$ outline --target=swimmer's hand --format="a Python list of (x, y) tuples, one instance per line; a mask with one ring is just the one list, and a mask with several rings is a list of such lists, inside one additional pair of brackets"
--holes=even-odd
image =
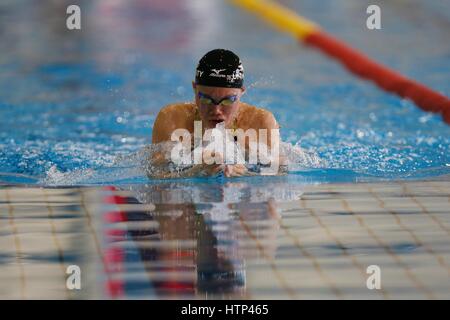
[(224, 164), (224, 158), (221, 153), (213, 152), (212, 153), (204, 152), (203, 155), (204, 159), (207, 159), (211, 161), (214, 156), (215, 161), (221, 165), (214, 164), (215, 167), (210, 169), (213, 174), (214, 175), (222, 171), (225, 177), (237, 177), (242, 176), (248, 174), (247, 168), (242, 164)]
[(223, 173), (223, 176), (228, 177), (238, 177), (246, 175), (254, 175), (254, 173), (249, 172), (245, 165), (241, 164), (224, 164), (222, 155), (218, 153), (211, 153), (203, 151), (203, 159), (205, 163), (193, 165), (194, 166), (177, 169), (170, 170), (170, 166), (168, 160), (165, 160), (163, 156), (154, 157), (151, 166), (152, 170), (147, 172), (147, 175), (151, 178), (163, 179), (172, 178), (179, 178), (186, 177), (184, 178), (207, 176), (215, 176)]
[(196, 165), (191, 169), (190, 173), (194, 176), (214, 176), (224, 171), (223, 156), (221, 153), (204, 150), (202, 154), (202, 158), (204, 163)]
[(196, 165), (190, 169), (187, 173), (187, 175), (191, 177), (200, 176), (213, 176), (218, 174), (223, 171), (223, 165), (219, 164), (198, 164), (200, 165)]
[(225, 177), (237, 177), (247, 175), (248, 171), (244, 164), (234, 164), (230, 165), (224, 164), (223, 157), (222, 153), (203, 151), (203, 159), (208, 163), (213, 163), (211, 164), (202, 164), (198, 165), (193, 168), (190, 173), (194, 175), (213, 176), (218, 174), (222, 172)]
[(234, 165), (225, 165), (224, 172), (225, 177), (237, 177), (242, 176), (250, 174), (244, 164), (236, 164)]
[(164, 178), (179, 178), (186, 177), (184, 178), (197, 177), (214, 176), (224, 171), (223, 156), (219, 153), (203, 151), (202, 157), (203, 163), (194, 165), (190, 167), (180, 171), (165, 173), (158, 176)]
[(229, 177), (238, 177), (248, 175), (250, 174), (245, 166), (241, 164), (232, 165), (216, 164), (209, 165), (205, 164), (201, 164), (195, 166), (189, 170), (189, 176), (214, 176), (219, 174), (223, 172), (223, 175), (228, 178)]

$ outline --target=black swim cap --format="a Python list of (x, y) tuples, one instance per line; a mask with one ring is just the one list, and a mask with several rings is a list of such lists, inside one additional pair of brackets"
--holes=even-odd
[(205, 54), (200, 60), (196, 69), (196, 75), (195, 80), (196, 84), (215, 87), (240, 88), (243, 86), (244, 76), (244, 69), (239, 57), (231, 51), (223, 49), (215, 49)]

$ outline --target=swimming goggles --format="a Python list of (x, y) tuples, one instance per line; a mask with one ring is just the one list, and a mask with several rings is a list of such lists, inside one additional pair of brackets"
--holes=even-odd
[(223, 98), (219, 101), (215, 101), (211, 96), (198, 92), (198, 96), (200, 103), (206, 105), (211, 106), (213, 105), (230, 106), (237, 101), (238, 97), (237, 95), (228, 96)]

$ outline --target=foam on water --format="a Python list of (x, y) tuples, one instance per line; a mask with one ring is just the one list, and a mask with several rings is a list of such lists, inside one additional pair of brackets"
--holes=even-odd
[[(0, 58), (0, 184), (44, 184), (58, 185), (120, 183), (127, 181), (147, 184), (146, 165), (141, 162), (151, 140), (153, 122), (158, 112), (165, 104), (192, 100), (191, 81), (198, 58), (208, 50), (217, 47), (229, 48), (240, 54), (246, 69), (246, 92), (242, 101), (272, 111), (281, 127), (282, 147), (290, 160), (288, 175), (293, 179), (304, 178), (317, 182), (332, 181), (356, 181), (360, 179), (426, 179), (449, 176), (450, 172), (450, 129), (438, 115), (423, 112), (410, 102), (384, 92), (372, 84), (355, 77), (338, 64), (317, 52), (304, 47), (255, 20), (236, 13), (232, 7), (217, 1), (209, 6), (220, 6), (220, 15), (204, 15), (190, 9), (175, 11), (167, 6), (168, 14), (155, 14), (151, 3), (145, 11), (130, 3), (116, 3), (114, 15), (104, 14), (102, 1), (92, 0), (92, 8), (85, 11), (85, 21), (95, 22), (79, 36), (58, 33), (60, 22), (53, 18), (53, 13), (60, 10), (53, 2), (39, 3), (28, 0), (22, 2), (8, 2), (2, 6), (0, 41), (11, 44), (3, 49)], [(317, 0), (287, 1), (287, 5), (322, 25), (325, 29), (384, 64), (448, 96), (450, 79), (448, 18), (444, 15), (435, 15), (444, 4), (414, 0), (414, 4), (399, 10), (395, 4), (386, 3), (384, 31), (372, 32), (355, 28), (353, 22), (361, 20), (362, 4), (357, 1), (337, 0), (326, 11)], [(21, 28), (8, 28), (15, 21), (21, 21)], [(45, 20), (49, 27), (42, 27), (42, 13)], [(179, 2), (182, 7), (191, 2)], [(129, 12), (140, 12), (137, 17)]]
[[(161, 167), (153, 165), (151, 160), (154, 153), (163, 153), (166, 160), (171, 160), (171, 151), (175, 144), (172, 142), (163, 142), (161, 143), (147, 146), (136, 152), (125, 155), (119, 155), (111, 162), (96, 168), (77, 169), (64, 172), (60, 171), (55, 164), (46, 172), (46, 176), (38, 181), (38, 184), (52, 186), (87, 185), (121, 184), (142, 183), (150, 182), (147, 175), (161, 173), (167, 171), (168, 167)], [(280, 153), (286, 157), (288, 171), (298, 171), (324, 167), (325, 163), (316, 154), (302, 150), (299, 146), (290, 144), (285, 142), (281, 142), (280, 147)], [(171, 170), (180, 172), (181, 178), (183, 170), (192, 165), (177, 164), (171, 163), (172, 167)], [(244, 164), (250, 169), (254, 167), (247, 162)], [(198, 178), (203, 176), (200, 172)]]

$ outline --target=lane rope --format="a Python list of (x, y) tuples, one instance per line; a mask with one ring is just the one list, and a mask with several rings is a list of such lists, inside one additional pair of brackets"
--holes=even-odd
[(425, 111), (437, 113), (440, 113), (447, 124), (450, 124), (450, 99), (444, 95), (435, 91), (420, 83), (408, 78), (393, 70), (373, 60), (366, 55), (356, 50), (345, 43), (322, 30), (317, 24), (299, 15), (295, 12), (271, 0), (229, 0), (231, 3), (256, 15), (277, 28), (282, 31), (290, 34), (300, 41), (310, 46), (320, 50), (327, 55), (337, 60), (347, 68), (350, 72), (364, 79), (371, 80), (385, 91), (393, 93), (403, 98), (411, 100), (419, 107)]

